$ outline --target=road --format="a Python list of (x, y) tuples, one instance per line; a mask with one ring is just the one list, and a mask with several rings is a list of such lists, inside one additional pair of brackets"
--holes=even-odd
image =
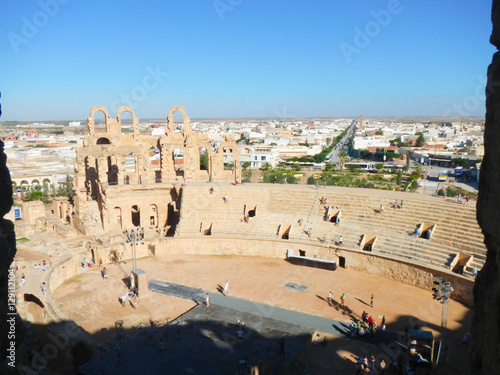
[(332, 164), (340, 164), (340, 159), (339, 155), (341, 151), (345, 150), (347, 153), (347, 145), (350, 139), (354, 136), (356, 127), (358, 121), (356, 118), (351, 124), (348, 129), (345, 135), (342, 139), (332, 151), (332, 153), (331, 151), (332, 157), (329, 163)]

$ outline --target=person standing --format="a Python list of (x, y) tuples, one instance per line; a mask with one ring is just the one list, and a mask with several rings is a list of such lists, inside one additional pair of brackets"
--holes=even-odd
[(339, 236), (339, 245), (342, 245), (343, 243), (343, 237), (341, 236)]
[(346, 299), (345, 293), (343, 293), (340, 298), (341, 300), (341, 306), (344, 307), (345, 307), (345, 297)]
[(209, 297), (209, 293), (206, 293), (205, 299), (206, 307), (208, 308), (210, 305)]
[(223, 294), (226, 296), (228, 292), (228, 281), (226, 281), (223, 289)]
[(333, 304), (332, 301), (333, 303), (332, 298), (332, 293), (331, 290), (328, 294), (328, 302), (330, 306)]
[(49, 255), (49, 267), (52, 267), (52, 263), (53, 259), (52, 255)]
[(374, 301), (374, 296), (375, 295), (371, 294), (371, 299), (370, 304), (373, 309)]
[(44, 295), (46, 294), (46, 286), (45, 282), (42, 282), (41, 286), (41, 290)]
[(381, 359), (380, 363), (379, 364), (379, 369), (380, 367), (379, 374), (380, 375), (384, 375), (385, 373), (386, 366), (386, 362), (383, 360), (385, 359)]

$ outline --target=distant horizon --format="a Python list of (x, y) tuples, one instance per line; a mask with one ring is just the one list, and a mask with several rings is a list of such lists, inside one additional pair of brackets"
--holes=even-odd
[(163, 1), (96, 1), (41, 0), (32, 2), (6, 2), (0, 15), (0, 47), (4, 55), (0, 58), (2, 121), (26, 121), (34, 118), (55, 121), (70, 118), (86, 118), (95, 103), (105, 106), (113, 117), (120, 106), (131, 106), (139, 119), (161, 119), (167, 116), (170, 105), (183, 105), (189, 117), (206, 119), (321, 118), (356, 117), (361, 113), (369, 117), (468, 117), (484, 116), (486, 73), (496, 48), (489, 43), (491, 32), (491, 0), (444, 0), (431, 3), (407, 0), (361, 0), (355, 2), (320, 0), (311, 3), (277, 0), (185, 2)]
[[(203, 118), (190, 118), (190, 122), (197, 121), (226, 121), (230, 120), (235, 121), (262, 121), (269, 120), (288, 121), (313, 120), (348, 119), (352, 120), (359, 119), (359, 116), (332, 116), (328, 117), (293, 117), (289, 118), (271, 117), (243, 117), (239, 118), (235, 117)], [(431, 120), (453, 122), (462, 122), (470, 120), (485, 120), (485, 116), (471, 116), (466, 118), (456, 117), (430, 116), (367, 116), (363, 115), (363, 120), (377, 119), (380, 120), (398, 120), (398, 119), (411, 121), (412, 120)], [(86, 123), (88, 119), (79, 119), (47, 120), (25, 120), (21, 121), (17, 120), (2, 121), (0, 118), (0, 124), (11, 123), (40, 123), (63, 122), (79, 122)], [(154, 121), (167, 121), (167, 116), (164, 118), (139, 118), (139, 122)], [(174, 122), (182, 122), (182, 118), (174, 118)], [(123, 119), (122, 117), (121, 122), (131, 122), (131, 119)], [(96, 118), (96, 121), (102, 122), (105, 120)]]

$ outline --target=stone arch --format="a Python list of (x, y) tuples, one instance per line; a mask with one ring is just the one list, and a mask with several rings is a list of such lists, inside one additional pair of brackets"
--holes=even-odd
[(104, 145), (111, 144), (110, 140), (109, 139), (105, 137), (102, 137), (100, 138), (96, 141), (97, 146), (98, 145)]
[(117, 156), (111, 155), (107, 157), (107, 174), (108, 184), (111, 185), (117, 185), (118, 183), (118, 176), (119, 172)]
[(167, 119), (167, 124), (168, 134), (173, 134), (174, 132), (174, 116), (173, 118), (174, 113), (178, 111), (182, 113), (183, 119), (183, 130), (184, 134), (189, 135), (190, 135), (192, 131), (190, 123), (190, 119), (187, 115), (183, 106), (175, 106), (171, 107), (170, 112)]
[(27, 313), (31, 322), (38, 324), (44, 323), (45, 319), (45, 306), (43, 302), (36, 296), (30, 293), (25, 293), (23, 297), (26, 307)]
[(31, 183), (32, 186), (40, 185), (40, 183), (38, 179), (33, 179)]
[(136, 227), (140, 227), (141, 226), (140, 207), (137, 205), (133, 205), (131, 208), (131, 219), (132, 225)]
[(26, 180), (22, 180), (20, 183), (20, 186), (28, 186), (29, 184), (30, 183)]
[(140, 135), (139, 130), (139, 122), (132, 108), (130, 107), (125, 107), (123, 106), (119, 108), (117, 116), (117, 121), (120, 126), (120, 131), (121, 129), (121, 114), (124, 112), (128, 112), (132, 115), (133, 127), (133, 132), (134, 136)]
[(43, 185), (47, 184), (49, 185), (51, 184), (51, 180), (47, 178), (44, 178), (42, 183)]
[(92, 106), (91, 111), (87, 121), (88, 123), (88, 130), (90, 134), (94, 134), (95, 132), (95, 123), (94, 116), (96, 112), (103, 112), (105, 116), (106, 131), (108, 128), (110, 117), (106, 108), (107, 107), (101, 106)]

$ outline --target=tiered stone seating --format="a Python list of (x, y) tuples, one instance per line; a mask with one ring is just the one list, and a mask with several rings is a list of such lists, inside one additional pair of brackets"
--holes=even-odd
[[(296, 242), (303, 241), (325, 246), (336, 246), (339, 236), (343, 237), (343, 248), (355, 251), (362, 251), (362, 235), (367, 234), (377, 238), (372, 250), (373, 255), (380, 255), (418, 264), (449, 269), (449, 265), (457, 253), (471, 258), (465, 274), (470, 276), (472, 267), (482, 268), (486, 251), (480, 229), (476, 221), (474, 201), (467, 206), (458, 204), (452, 200), (418, 194), (400, 193), (378, 190), (335, 188), (317, 189), (311, 186), (248, 184), (242, 186), (216, 185), (213, 195), (206, 184), (194, 184), (183, 188), (181, 208), (181, 217), (176, 236), (200, 236), (208, 234), (207, 229), (211, 229), (209, 234), (213, 236), (285, 239)], [(433, 228), (431, 239), (417, 238), (412, 235), (418, 225)], [(334, 213), (340, 211), (342, 215), (339, 227), (326, 219), (327, 212)], [(395, 209), (395, 199), (404, 200), (403, 208)], [(244, 219), (244, 215), (255, 209), (255, 216)], [(321, 197), (328, 197), (327, 203), (320, 204)], [(228, 193), (228, 202), (224, 204), (223, 197)], [(379, 210), (381, 203), (385, 208), (382, 214)], [(302, 225), (297, 224), (299, 219), (303, 221)]]

